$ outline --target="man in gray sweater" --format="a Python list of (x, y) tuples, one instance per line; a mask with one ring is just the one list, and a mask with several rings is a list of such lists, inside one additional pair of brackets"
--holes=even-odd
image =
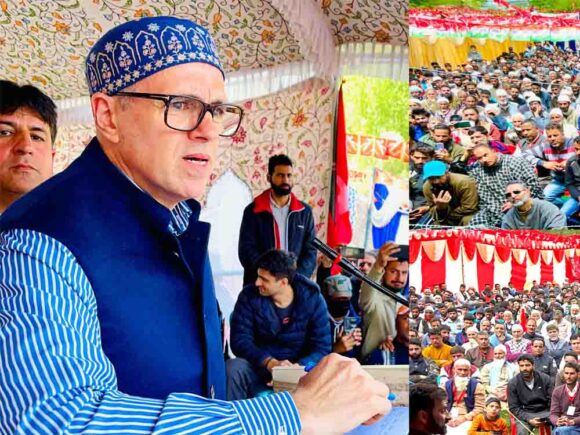
[(507, 212), (502, 219), (502, 229), (553, 229), (566, 228), (567, 224), (566, 217), (558, 207), (547, 201), (531, 197), (530, 189), (521, 181), (513, 181), (508, 184), (506, 188), (506, 200), (511, 204), (511, 208)]

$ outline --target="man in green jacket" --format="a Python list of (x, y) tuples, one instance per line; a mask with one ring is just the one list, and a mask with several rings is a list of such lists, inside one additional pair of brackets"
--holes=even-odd
[(423, 177), (425, 181), (423, 188), (423, 192), (430, 210), (429, 211), (433, 218), (433, 224), (443, 226), (464, 226), (468, 225), (471, 218), (477, 211), (479, 202), (475, 180), (468, 176), (449, 172), (447, 165), (441, 161), (434, 160), (425, 164), (423, 171)]

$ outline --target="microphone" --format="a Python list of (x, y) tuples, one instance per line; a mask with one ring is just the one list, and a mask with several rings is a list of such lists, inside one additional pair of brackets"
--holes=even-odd
[[(401, 296), (382, 286), (369, 278), (350, 262), (342, 258), (337, 263), (342, 269), (347, 271), (376, 290), (388, 296), (407, 307), (409, 307), (409, 302)], [(331, 260), (336, 261), (339, 254), (333, 249), (318, 238), (314, 238), (310, 245), (314, 246), (319, 251)]]

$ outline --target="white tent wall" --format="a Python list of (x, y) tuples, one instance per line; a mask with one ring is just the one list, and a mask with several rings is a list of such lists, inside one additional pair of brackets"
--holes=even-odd
[(493, 283), (499, 283), (502, 287), (507, 285), (510, 282), (512, 269), (511, 264), (511, 256), (506, 262), (502, 262), (499, 256), (496, 251), (494, 254), (494, 278)]
[(463, 284), (462, 257), (460, 256), (455, 260), (453, 260), (448, 250), (446, 250), (446, 261), (445, 268), (446, 284), (448, 289), (454, 292), (458, 292), (460, 284)]

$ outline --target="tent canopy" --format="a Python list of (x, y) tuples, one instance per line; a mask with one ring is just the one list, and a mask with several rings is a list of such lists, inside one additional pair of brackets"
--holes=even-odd
[(127, 20), (145, 16), (170, 15), (193, 19), (209, 28), (217, 43), (223, 65), (228, 73), (263, 69), (307, 60), (312, 63), (320, 75), (329, 77), (336, 75), (338, 55), (335, 47), (343, 44), (372, 42), (403, 46), (407, 44), (407, 6), (403, 0), (385, 2), (377, 0), (321, 0), (317, 1), (287, 0), (186, 1), (148, 0), (130, 1), (76, 0), (22, 2), (18, 0), (2, 0), (0, 4), (0, 70), (3, 78), (19, 82), (33, 83), (55, 99), (71, 98), (88, 95), (83, 64), (88, 51), (99, 37), (111, 28)]

